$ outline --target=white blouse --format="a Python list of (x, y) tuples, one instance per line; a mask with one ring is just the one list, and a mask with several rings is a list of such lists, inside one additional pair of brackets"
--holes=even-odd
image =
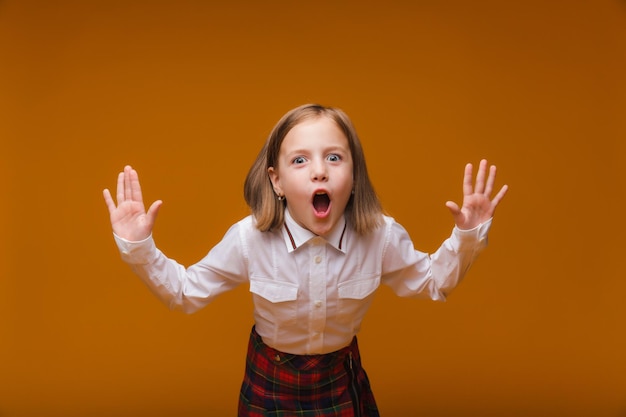
[(362, 320), (372, 301), (375, 291), (381, 283), (390, 286), (398, 296), (419, 297), (441, 300), (458, 284), (486, 243), (492, 219), (471, 230), (461, 230), (455, 227), (451, 235), (434, 254), (430, 255), (415, 250), (407, 231), (391, 217), (385, 216), (383, 225), (368, 235), (358, 235), (343, 219), (324, 239), (299, 226), (286, 210), (284, 227), (275, 232), (260, 232), (255, 226), (253, 217), (249, 216), (233, 225), (218, 244), (199, 262), (187, 268), (168, 258), (156, 247), (152, 236), (141, 242), (131, 242), (115, 236), (122, 258), (159, 298), (171, 308), (191, 313), (204, 307), (220, 294), (243, 283), (248, 283), (253, 299), (256, 330), (266, 344), (280, 351), (295, 354), (320, 354), (335, 351), (348, 345), (359, 330)]

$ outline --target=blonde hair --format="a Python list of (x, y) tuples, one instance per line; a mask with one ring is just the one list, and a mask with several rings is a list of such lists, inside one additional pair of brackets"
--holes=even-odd
[(334, 121), (343, 132), (347, 138), (353, 162), (353, 171), (354, 191), (345, 209), (348, 223), (358, 234), (366, 234), (379, 226), (382, 221), (382, 207), (369, 178), (364, 155), (359, 138), (348, 116), (341, 109), (315, 104), (308, 104), (297, 107), (285, 114), (276, 124), (249, 171), (244, 184), (244, 198), (256, 220), (256, 227), (262, 231), (276, 230), (284, 224), (284, 211), (286, 202), (278, 200), (269, 177), (268, 168), (276, 166), (281, 145), (285, 137), (292, 128), (303, 121), (314, 118), (327, 117)]

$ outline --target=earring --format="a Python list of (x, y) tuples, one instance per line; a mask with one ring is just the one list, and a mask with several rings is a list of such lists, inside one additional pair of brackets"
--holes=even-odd
[(282, 201), (286, 198), (282, 195), (277, 195), (277, 196), (278, 201)]

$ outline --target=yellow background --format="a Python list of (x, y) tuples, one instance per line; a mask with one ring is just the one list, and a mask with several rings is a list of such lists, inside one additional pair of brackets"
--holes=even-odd
[(373, 181), (386, 209), (409, 230), (419, 250), (433, 251), (453, 227), (444, 201), (460, 200), (463, 165), (486, 157), (500, 168), (499, 184), (509, 183), (511, 190), (496, 215), (488, 249), (447, 303), (399, 299), (382, 287), (359, 336), (365, 363), (384, 417), (425, 416), (626, 416), (626, 277), (624, 273), (624, 208), (626, 148), (626, 4), (622, 1), (334, 1), (230, 2), (190, 1), (0, 1), (0, 137), (1, 143), (0, 416), (234, 416), (251, 320), (251, 301), (246, 287), (233, 291), (193, 316), (171, 312), (159, 303), (119, 259), (100, 192), (115, 185), (116, 174), (127, 162), (138, 168), (147, 200), (164, 199), (154, 237), (165, 252), (186, 265), (201, 258), (234, 222), (248, 213), (242, 197), (242, 181), (265, 137), (283, 112), (312, 101), (343, 108), (352, 118), (363, 141)]

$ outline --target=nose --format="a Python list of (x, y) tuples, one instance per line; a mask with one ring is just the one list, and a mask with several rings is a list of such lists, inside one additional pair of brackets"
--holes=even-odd
[(325, 165), (323, 161), (317, 161), (311, 164), (311, 179), (314, 181), (326, 181), (328, 178), (328, 174), (326, 164)]

